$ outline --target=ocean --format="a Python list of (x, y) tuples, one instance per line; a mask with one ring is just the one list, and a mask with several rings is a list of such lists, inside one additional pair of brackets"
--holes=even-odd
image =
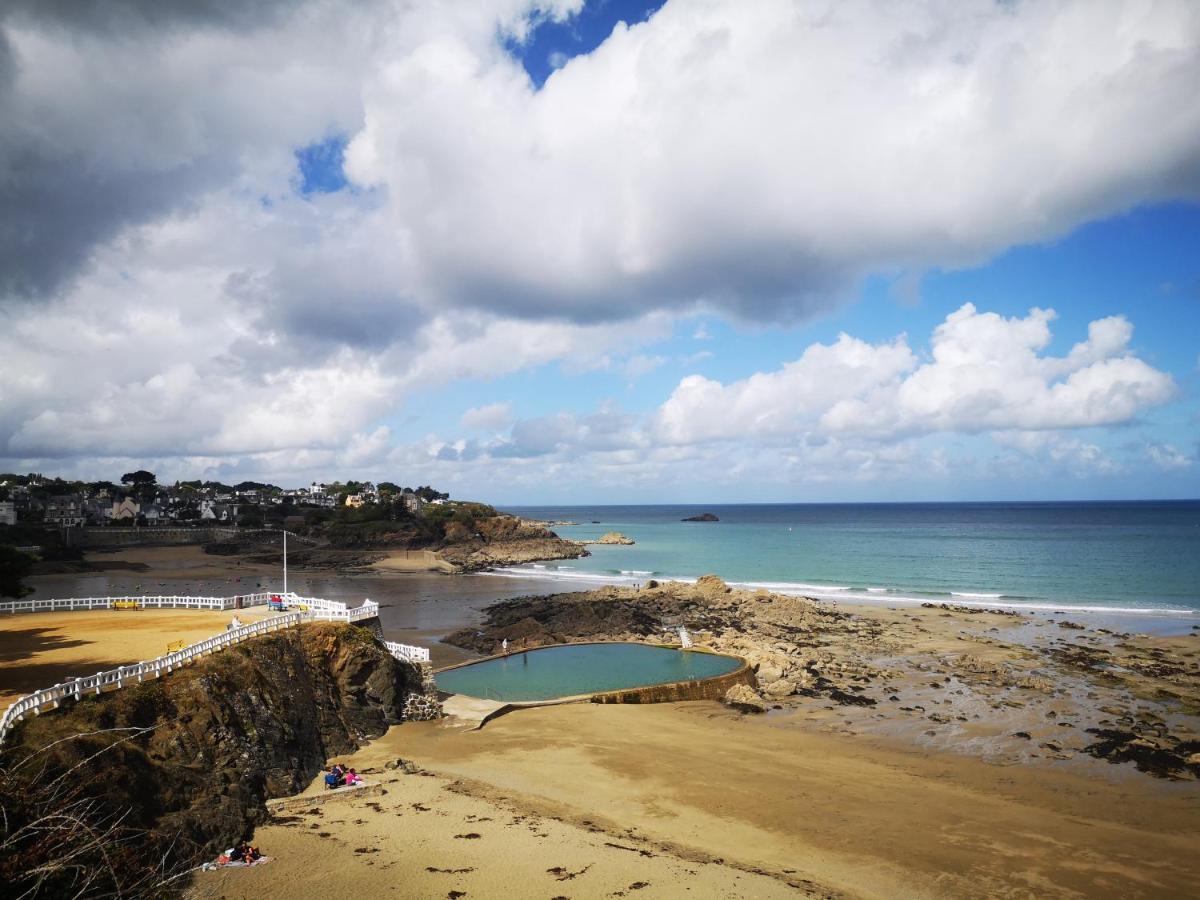
[[(1185, 617), (1200, 616), (1200, 501), (695, 505), (505, 507), (504, 511), (530, 518), (578, 523), (553, 526), (565, 538), (591, 539), (616, 530), (637, 541), (634, 546), (592, 546), (589, 558), (507, 568), (499, 574), (571, 582), (639, 583), (651, 579), (692, 579), (711, 572), (733, 583), (836, 600), (897, 603), (936, 602), (1042, 610)], [(719, 522), (689, 523), (680, 519), (704, 512), (716, 514)]]

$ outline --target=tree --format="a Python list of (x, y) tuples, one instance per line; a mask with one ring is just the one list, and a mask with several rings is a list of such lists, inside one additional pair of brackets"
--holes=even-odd
[(131, 486), (131, 494), (141, 502), (153, 501), (156, 493), (156, 475), (146, 470), (139, 470), (134, 472), (126, 473), (121, 477), (121, 483)]
[(10, 545), (0, 545), (0, 596), (19, 598), (31, 593), (33, 589), (25, 586), (22, 581), (32, 570), (34, 558)]

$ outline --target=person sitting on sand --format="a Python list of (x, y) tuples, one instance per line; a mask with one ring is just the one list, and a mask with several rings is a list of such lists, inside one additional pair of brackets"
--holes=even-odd
[(326, 789), (335, 789), (341, 786), (344, 782), (339, 766), (333, 765), (329, 769), (325, 779)]
[(363, 781), (353, 768), (350, 768), (345, 775), (345, 783), (347, 786), (351, 786), (362, 783)]

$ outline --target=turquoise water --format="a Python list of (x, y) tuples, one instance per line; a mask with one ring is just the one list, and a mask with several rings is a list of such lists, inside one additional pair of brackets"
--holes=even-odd
[(629, 643), (567, 645), (536, 649), (449, 670), (435, 675), (438, 688), (445, 692), (504, 701), (532, 701), (713, 677), (735, 670), (741, 663), (732, 657)]
[[(1046, 609), (1200, 615), (1200, 501), (1076, 503), (792, 504), (764, 505), (537, 507), (511, 508), (524, 517), (579, 522), (554, 528), (561, 536), (586, 540), (615, 529), (635, 539), (636, 546), (594, 546), (590, 558), (506, 569), (507, 574), (535, 575), (560, 581), (635, 583), (649, 579), (690, 578), (714, 572), (728, 581), (832, 599), (914, 602), (931, 600)], [(717, 523), (683, 523), (680, 518), (709, 510), (720, 517)]]

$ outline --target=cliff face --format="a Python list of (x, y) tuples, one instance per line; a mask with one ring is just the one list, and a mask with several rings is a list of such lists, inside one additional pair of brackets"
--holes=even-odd
[[(28, 720), (11, 735), (3, 753), (6, 795), (1, 798), (12, 829), (37, 812), (31, 805), (48, 799), (48, 786), (71, 769), (75, 771), (57, 784), (78, 783), (95, 819), (122, 815), (120, 831), (137, 851), (130, 865), (135, 871), (143, 860), (167, 855), (176, 865), (190, 864), (242, 838), (264, 817), (267, 798), (294, 793), (310, 783), (329, 758), (355, 750), (364, 739), (377, 736), (401, 719), (406, 696), (420, 690), (421, 671), (390, 656), (366, 628), (320, 623), (264, 636), (221, 652), (159, 680), (86, 699), (71, 707)], [(20, 852), (0, 854), (0, 878), (30, 868), (31, 854), (70, 852), (70, 845), (56, 850), (40, 837)]]
[(541, 524), (527, 521), (515, 516), (500, 515), (476, 521), (474, 530), (458, 522), (447, 522), (444, 543), (438, 551), (440, 557), (465, 570), (476, 570), (499, 565), (511, 565), (546, 559), (571, 559), (590, 555), (584, 546), (577, 542), (563, 539)]

